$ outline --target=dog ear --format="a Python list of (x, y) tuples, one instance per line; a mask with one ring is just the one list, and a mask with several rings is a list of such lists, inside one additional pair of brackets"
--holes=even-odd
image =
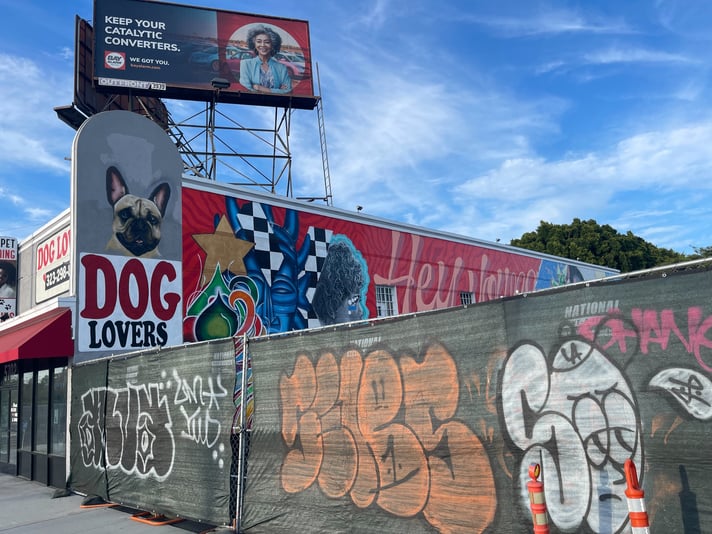
[(129, 193), (128, 187), (120, 173), (113, 165), (106, 170), (106, 188), (107, 200), (113, 207), (119, 199)]
[(162, 183), (154, 189), (149, 198), (158, 208), (160, 212), (162, 217), (165, 216), (166, 207), (170, 196), (170, 187), (168, 183)]

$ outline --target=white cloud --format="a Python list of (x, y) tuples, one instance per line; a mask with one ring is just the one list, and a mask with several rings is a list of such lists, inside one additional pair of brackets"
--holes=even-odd
[[(543, 158), (526, 158), (510, 159), (486, 173), (472, 178), (454, 189), (454, 196), (460, 206), (479, 205), (479, 216), (494, 233), (509, 228), (509, 235), (500, 237), (510, 239), (535, 228), (540, 220), (557, 223), (569, 223), (573, 218), (608, 217), (600, 223), (616, 220), (623, 226), (627, 225), (661, 246), (674, 246), (683, 236), (679, 225), (669, 222), (679, 218), (682, 210), (692, 210), (705, 201), (707, 193), (692, 199), (693, 192), (712, 189), (712, 160), (709, 156), (709, 147), (712, 143), (712, 119), (703, 122), (665, 130), (644, 132), (620, 141), (607, 153), (592, 154), (549, 162)], [(623, 212), (616, 211), (622, 198), (630, 193), (634, 195)], [(670, 208), (672, 200), (681, 197), (678, 210), (660, 209), (659, 205)]]
[(53, 109), (56, 106), (71, 103), (72, 75), (57, 76), (53, 72), (40, 69), (39, 65), (30, 59), (0, 53), (0, 80), (15, 80), (15, 83), (0, 83), (0, 142), (4, 148), (0, 155), (0, 162), (22, 168), (43, 168), (54, 173), (68, 172), (69, 166), (64, 159), (64, 155), (68, 156), (74, 132), (58, 119)]
[(671, 53), (663, 51), (659, 51), (636, 48), (612, 47), (605, 50), (585, 54), (583, 57), (584, 63), (595, 64), (634, 63), (683, 63), (685, 64), (698, 63), (698, 61), (684, 55)]
[(588, 19), (580, 13), (564, 10), (551, 10), (532, 13), (528, 12), (519, 17), (492, 16), (488, 17), (472, 17), (470, 20), (488, 27), (507, 37), (515, 37), (543, 35), (584, 33), (589, 34), (628, 34), (633, 32), (625, 23), (616, 20)]

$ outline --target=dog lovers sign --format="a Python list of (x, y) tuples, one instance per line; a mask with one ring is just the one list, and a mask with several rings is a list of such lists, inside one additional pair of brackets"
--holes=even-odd
[(97, 114), (86, 121), (76, 135), (73, 150), (72, 234), (75, 243), (77, 311), (76, 316), (76, 362), (123, 352), (182, 344), (182, 284), (181, 183), (182, 161), (175, 145), (159, 126), (141, 115), (125, 111), (110, 111)]

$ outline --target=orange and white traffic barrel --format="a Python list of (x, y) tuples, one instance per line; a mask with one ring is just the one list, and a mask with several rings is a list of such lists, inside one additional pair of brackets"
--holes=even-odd
[(644, 499), (644, 491), (640, 488), (635, 464), (631, 459), (627, 459), (624, 464), (624, 468), (626, 480), (626, 487), (625, 494), (627, 498), (632, 534), (650, 534), (649, 521)]
[(529, 467), (529, 475), (531, 479), (527, 484), (529, 495), (532, 518), (535, 534), (549, 534), (548, 516), (544, 493), (544, 484), (538, 480), (541, 471), (539, 463), (532, 463)]

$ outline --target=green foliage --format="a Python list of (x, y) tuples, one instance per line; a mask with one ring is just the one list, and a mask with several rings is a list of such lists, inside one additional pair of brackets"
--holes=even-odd
[(693, 247), (694, 253), (688, 258), (693, 259), (700, 259), (705, 258), (712, 257), (712, 246), (708, 246), (706, 247)]
[[(628, 231), (626, 234), (621, 234), (609, 225), (600, 225), (594, 220), (582, 221), (576, 217), (571, 224), (553, 224), (542, 221), (536, 231), (523, 234), (519, 239), (513, 239), (510, 244), (518, 247), (617, 269), (624, 273), (685, 261), (694, 258), (677, 252), (671, 249), (659, 248)], [(695, 248), (698, 257), (712, 256), (712, 247)]]

